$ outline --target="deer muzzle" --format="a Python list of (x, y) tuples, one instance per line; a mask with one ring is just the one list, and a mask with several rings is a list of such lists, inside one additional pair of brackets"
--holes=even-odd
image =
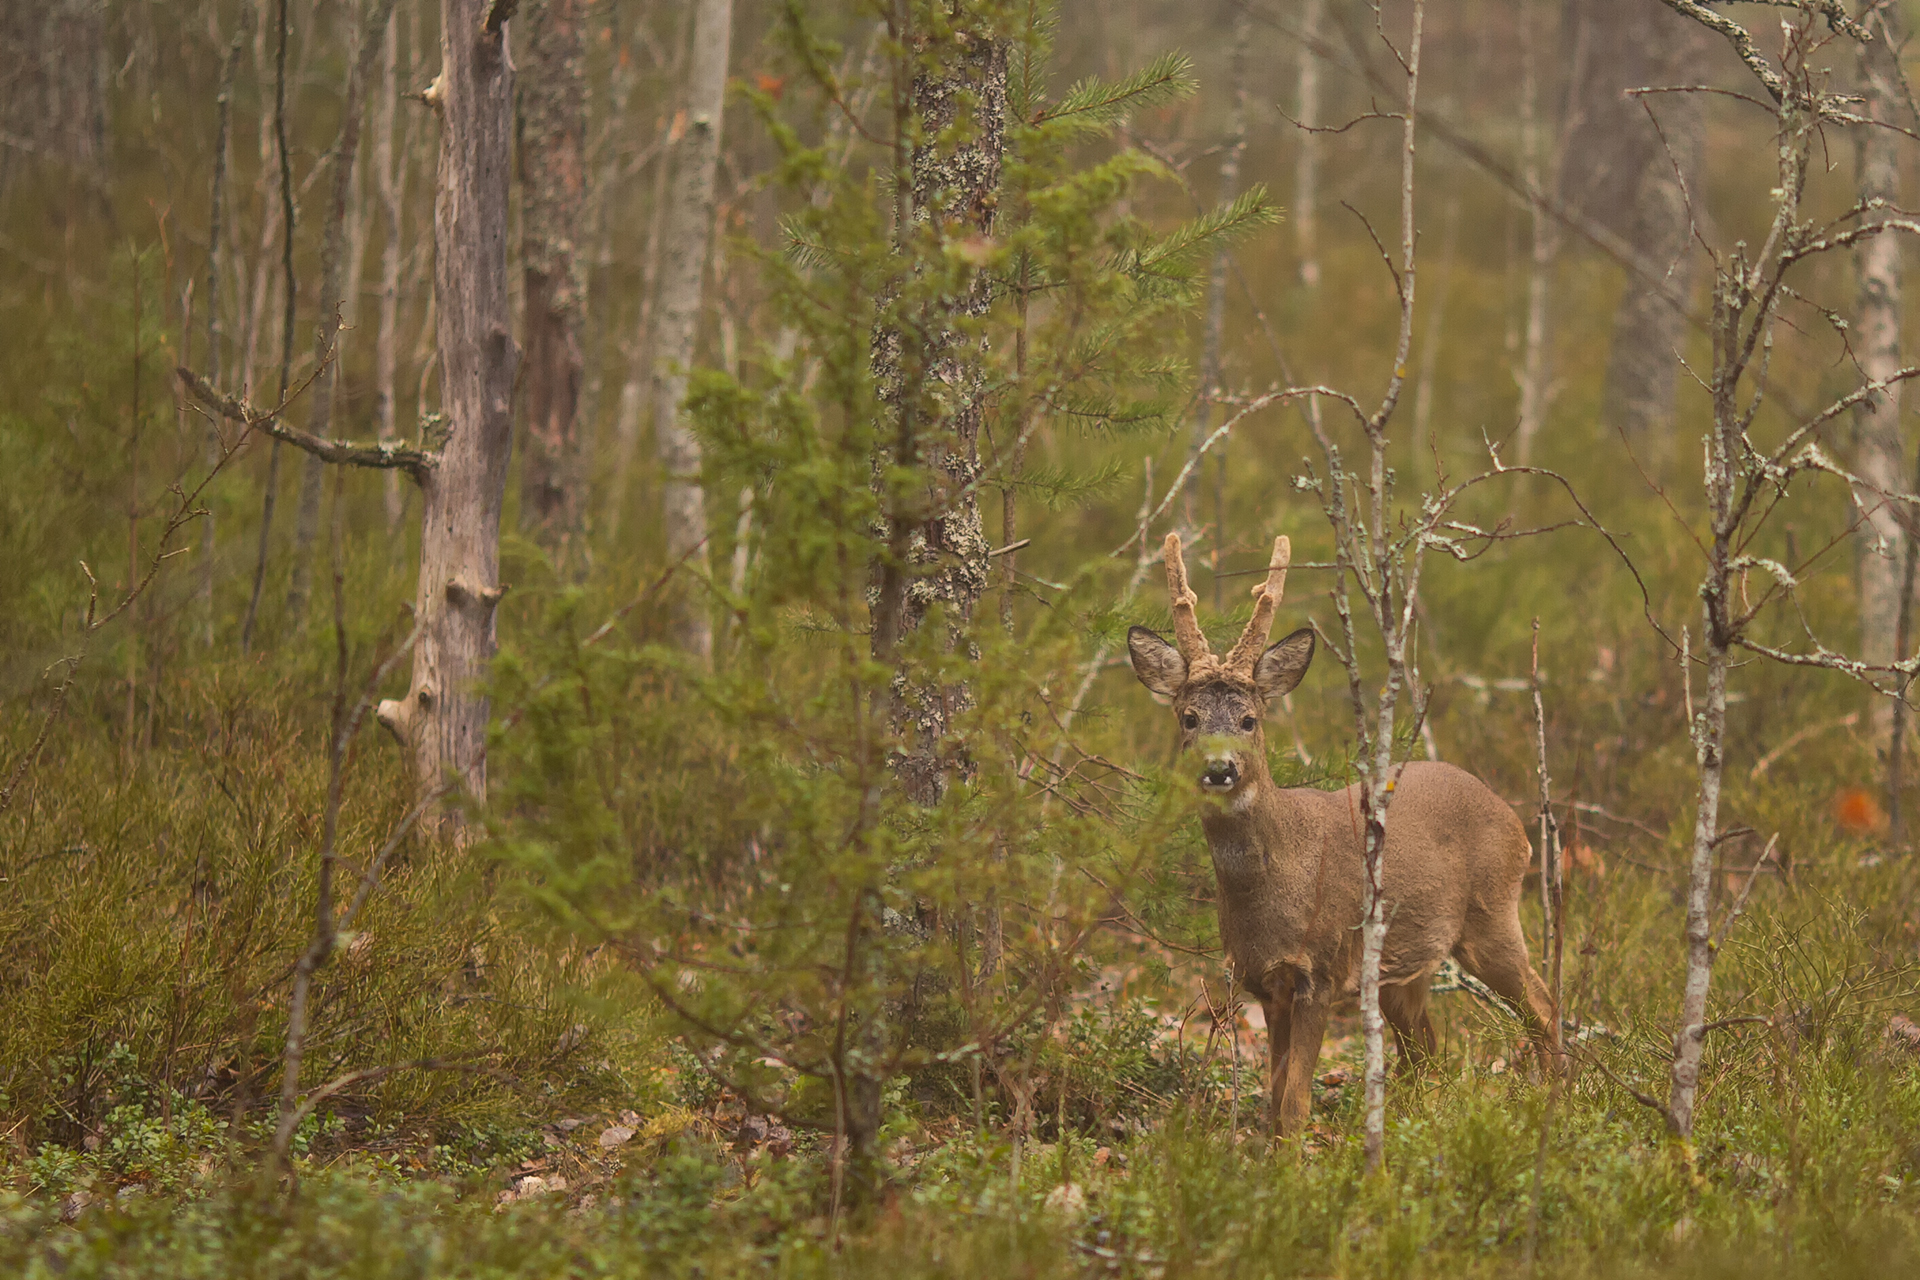
[(1235, 758), (1231, 755), (1211, 755), (1205, 759), (1199, 778), (1199, 783), (1203, 791), (1214, 792), (1224, 792), (1233, 790), (1240, 782), (1240, 773)]

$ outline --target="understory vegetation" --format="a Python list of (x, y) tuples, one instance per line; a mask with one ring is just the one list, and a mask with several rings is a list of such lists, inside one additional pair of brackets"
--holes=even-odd
[[(1696, 812), (1708, 396), (1686, 381), (1658, 430), (1611, 422), (1608, 355), (1627, 275), (1598, 241), (1529, 255), (1527, 201), (1467, 146), (1403, 151), (1372, 61), (1404, 47), (1412, 5), (1121, 6), (1130, 22), (1065, 6), (737, 4), (714, 259), (682, 402), (697, 475), (636, 449), (620, 388), (648, 327), (665, 176), (690, 29), (674, 5), (591, 3), (582, 90), (609, 120), (659, 111), (657, 148), (595, 123), (596, 223), (572, 525), (557, 532), (507, 488), (481, 790), (422, 781), (371, 710), (400, 693), (418, 636), (419, 495), (352, 466), (326, 471), (304, 552), (288, 530), (301, 456), (247, 427), (220, 437), (173, 368), (208, 369), (188, 280), (203, 280), (215, 99), (223, 73), (245, 127), (227, 203), (244, 232), (222, 319), (229, 387), (254, 407), (276, 402), (233, 297), (283, 265), (265, 210), (289, 190), (270, 142), (274, 4), (159, 5), (103, 3), (112, 165), (0, 160), (0, 964), (0, 1275), (29, 1277), (1194, 1276), (1869, 1277), (1920, 1273), (1920, 879), (1871, 679), (1913, 674), (1733, 657), (1711, 878), (1715, 959), (1692, 1135), (1668, 1125)], [(1512, 1008), (1450, 967), (1436, 979), (1437, 1060), (1388, 1083), (1383, 1167), (1367, 1168), (1360, 1019), (1334, 1017), (1302, 1137), (1269, 1138), (1266, 1027), (1225, 962), (1191, 762), (1125, 663), (1127, 627), (1169, 628), (1159, 538), (1185, 534), (1204, 628), (1225, 653), (1281, 534), (1294, 550), (1282, 625), (1336, 634), (1349, 573), (1320, 503), (1375, 430), (1335, 390), (1409, 385), (1380, 457), (1384, 538), (1468, 475), (1405, 615), (1418, 640), (1393, 756), (1450, 760), (1485, 780), (1537, 834), (1544, 750), (1563, 882), (1564, 1075), (1546, 1070)], [(1730, 569), (1756, 645), (1857, 651), (1863, 566), (1913, 549), (1872, 543), (1858, 486), (1816, 467), (1777, 480)], [(1856, 273), (1839, 252), (1799, 263), (1751, 437), (1776, 443), (1858, 382), (1843, 313)], [(1388, 644), (1361, 631), (1351, 689), (1331, 645), (1263, 731), (1280, 784), (1335, 790), (1362, 776), (1359, 699), (1382, 685)], [(1428, 12), (1424, 99), (1511, 151), (1511, 4), (1477, 0)], [(915, 173), (980, 144), (980, 87), (936, 130), (911, 94), (990, 32), (1005, 117), (991, 202), (895, 225)], [(419, 102), (408, 218), (361, 235), (367, 275), (387, 235), (409, 237), (398, 435), (435, 439), (431, 104)], [(1728, 92), (1711, 99), (1698, 192), (1716, 245), (1767, 235), (1775, 119)], [(294, 6), (298, 168), (316, 210), (354, 23), (390, 5)], [(1343, 71), (1316, 136), (1249, 109), (1246, 63), (1269, 45)], [(1525, 471), (1501, 463), (1518, 411), (1530, 270), (1551, 278), (1550, 387)], [(372, 438), (374, 352), (350, 325), (340, 347), (290, 362), (289, 387), (338, 361), (334, 436)], [(1326, 146), (1330, 194), (1368, 215), (1295, 238), (1301, 138)], [(398, 9), (403, 88), (419, 98), (438, 64), (437, 18)], [(1381, 247), (1417, 174), (1420, 295)], [(1860, 213), (1836, 158), (1794, 216), (1848, 226)], [(660, 495), (692, 485), (708, 504), (693, 551), (671, 551)], [(1725, 344), (1691, 311), (1675, 359), (1706, 371)], [(966, 501), (976, 548), (905, 535)], [(1546, 965), (1537, 862), (1520, 909), (1534, 961)], [(974, 412), (973, 472), (931, 427)], [(1718, 43), (1697, 78), (1748, 88), (1739, 59)], [(1826, 45), (1780, 61), (1814, 82)], [(1822, 5), (1772, 5), (1817, 34)]]

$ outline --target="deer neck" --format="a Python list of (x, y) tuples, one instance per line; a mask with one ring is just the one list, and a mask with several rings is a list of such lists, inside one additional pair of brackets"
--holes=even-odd
[(1287, 856), (1284, 850), (1300, 827), (1294, 799), (1263, 770), (1249, 777), (1234, 796), (1206, 805), (1202, 813), (1202, 825), (1222, 889), (1230, 894), (1237, 888), (1267, 882), (1300, 866), (1300, 859)]

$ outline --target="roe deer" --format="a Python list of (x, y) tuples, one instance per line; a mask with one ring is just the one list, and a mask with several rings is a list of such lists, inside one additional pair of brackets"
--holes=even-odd
[[(1311, 1083), (1331, 1006), (1357, 994), (1366, 883), (1359, 785), (1336, 792), (1277, 786), (1267, 767), (1262, 721), (1268, 703), (1299, 685), (1315, 652), (1314, 632), (1304, 628), (1265, 648), (1291, 555), (1288, 538), (1276, 539), (1267, 578), (1255, 588), (1254, 616), (1224, 661), (1213, 655), (1198, 625), (1177, 534), (1168, 535), (1164, 550), (1177, 646), (1137, 625), (1127, 635), (1132, 668), (1150, 692), (1170, 700), (1180, 726), (1181, 749), (1199, 760), (1198, 786), (1206, 796), (1201, 819), (1216, 873), (1221, 936), (1239, 983), (1263, 1005), (1270, 1041), (1270, 1124), (1282, 1137), (1297, 1134), (1309, 1119)], [(1524, 827), (1506, 803), (1480, 780), (1449, 764), (1416, 762), (1402, 765), (1394, 782), (1381, 875), (1388, 925), (1381, 962), (1380, 1005), (1408, 1066), (1418, 1067), (1437, 1047), (1427, 1007), (1430, 976), (1449, 955), (1522, 1011), (1545, 1060), (1553, 1011), (1545, 985), (1531, 967), (1517, 906), (1532, 852)]]

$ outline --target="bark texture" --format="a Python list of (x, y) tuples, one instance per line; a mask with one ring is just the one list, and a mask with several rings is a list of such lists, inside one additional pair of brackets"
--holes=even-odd
[(1625, 433), (1640, 456), (1661, 463), (1671, 454), (1678, 371), (1676, 356), (1688, 329), (1683, 304), (1695, 281), (1693, 239), (1699, 204), (1689, 207), (1689, 193), (1698, 192), (1704, 141), (1704, 102), (1702, 94), (1662, 94), (1653, 104), (1659, 123), (1657, 130), (1640, 98), (1623, 95), (1630, 87), (1695, 83), (1712, 35), (1670, 11), (1660, 0), (1572, 0), (1565, 36), (1584, 47), (1572, 96), (1577, 123), (1566, 152), (1579, 160), (1564, 177), (1566, 203), (1638, 248), (1650, 274), (1630, 273), (1617, 311), (1603, 395), (1603, 422)]
[(1295, 162), (1294, 204), (1293, 215), (1300, 282), (1309, 287), (1317, 286), (1320, 278), (1317, 237), (1317, 211), (1321, 144), (1320, 135), (1311, 130), (1319, 126), (1321, 99), (1319, 58), (1313, 47), (1324, 17), (1326, 0), (1306, 0), (1301, 17), (1302, 40), (1297, 71), (1297, 119), (1301, 126)]
[[(671, 187), (664, 213), (651, 393), (653, 430), (663, 469), (661, 511), (668, 562), (699, 561), (707, 532), (700, 446), (685, 420), (683, 408), (694, 353), (714, 214), (715, 191), (732, 23), (732, 0), (699, 0), (694, 16), (685, 131), (676, 150)], [(681, 590), (671, 598), (672, 630), (676, 644), (706, 661), (712, 655), (711, 625), (705, 595)]]
[[(1859, 599), (1862, 659), (1870, 665), (1887, 665), (1902, 655), (1896, 652), (1901, 593), (1903, 536), (1885, 495), (1903, 492), (1906, 481), (1901, 384), (1896, 383), (1861, 403), (1854, 411), (1854, 472), (1866, 483), (1854, 495), (1866, 518), (1860, 526)], [(1882, 382), (1901, 368), (1902, 234), (1885, 232), (1864, 240), (1857, 252), (1859, 297), (1853, 327), (1852, 347), (1864, 379)], [(1857, 46), (1865, 112), (1886, 125), (1900, 125), (1903, 112), (1896, 55), (1895, 9), (1884, 10), (1889, 24), (1874, 43)], [(1899, 134), (1891, 127), (1858, 129), (1858, 192), (1861, 202), (1899, 205)], [(1893, 727), (1892, 701), (1874, 697), (1870, 705), (1875, 740), (1887, 743)], [(1887, 219), (1889, 207), (1870, 210), (1861, 220), (1868, 226)]]
[[(1196, 460), (1211, 430), (1213, 399), (1222, 389), (1222, 353), (1229, 260), (1224, 244), (1215, 250), (1210, 267), (1204, 327), (1201, 372), (1202, 393), (1192, 429), (1189, 457)], [(1216, 207), (1224, 210), (1238, 197), (1241, 185), (1240, 171), (1247, 140), (1247, 64), (1253, 24), (1248, 10), (1236, 11), (1231, 59), (1233, 102), (1225, 150), (1222, 156)], [(1224, 492), (1227, 442), (1223, 439), (1214, 451), (1214, 535), (1209, 558), (1213, 582), (1213, 606), (1218, 611), (1222, 606), (1219, 556), (1226, 539)], [(1189, 530), (1198, 527), (1202, 466), (1194, 465), (1183, 497), (1185, 522)], [(1009, 531), (1007, 545), (1013, 541)]]
[[(357, 287), (357, 280), (350, 277), (349, 220), (367, 86), (377, 51), (382, 48), (395, 0), (374, 0), (365, 28), (359, 33), (348, 81), (340, 131), (331, 160), (331, 194), (323, 232), (314, 349), (315, 362), (325, 362), (310, 391), (309, 433), (323, 439), (331, 435), (331, 421), (339, 363), (335, 346), (341, 331), (343, 312), (350, 319), (349, 293)], [(295, 529), (294, 558), (287, 602), (287, 620), (295, 629), (303, 626), (311, 592), (313, 549), (318, 537), (324, 463), (316, 454), (305, 455)]]
[(22, 156), (39, 155), (101, 173), (106, 165), (108, 92), (108, 6), (104, 0), (47, 0), (31, 4), (23, 1), (0, 6), (0, 132), (25, 144), (0, 146), (0, 195), (4, 195), (10, 176)]
[(580, 248), (586, 197), (586, 120), (585, 39), (587, 0), (535, 0), (523, 18), (528, 35), (519, 102), (519, 150), (522, 186), (522, 257), (525, 313), (524, 436), (521, 477), (521, 519), (549, 548), (560, 546), (578, 528), (581, 505), (577, 421), (584, 364), (582, 338), (588, 285)]
[[(985, 380), (976, 344), (956, 328), (955, 320), (984, 315), (991, 304), (990, 281), (976, 273), (963, 292), (943, 300), (908, 333), (901, 327), (882, 327), (875, 334), (874, 368), (891, 438), (885, 446), (897, 476), (919, 468), (932, 482), (926, 491), (907, 500), (893, 494), (886, 500), (888, 551), (879, 573), (872, 620), (874, 656), (889, 661), (901, 638), (917, 630), (937, 602), (955, 628), (966, 625), (990, 578), (989, 551), (977, 495)], [(913, 78), (911, 108), (924, 141), (910, 153), (910, 188), (902, 194), (900, 213), (906, 235), (930, 224), (944, 240), (991, 235), (1002, 161), (1007, 103), (1008, 45), (965, 11), (950, 17), (946, 49), (931, 50), (931, 67)], [(894, 766), (906, 793), (922, 804), (938, 803), (951, 763), (942, 757), (953, 719), (971, 703), (965, 684), (913, 689), (903, 679), (897, 686), (896, 716), (906, 723), (908, 744)], [(971, 116), (971, 129), (954, 129), (963, 111)]]
[[(402, 260), (401, 234), (404, 193), (404, 169), (395, 162), (399, 70), (398, 27), (390, 23), (383, 42), (381, 80), (375, 107), (373, 165), (382, 236), (382, 244), (375, 351), (374, 421), (378, 440), (390, 441), (395, 434), (399, 291)], [(399, 475), (391, 473), (383, 477), (383, 504), (388, 535), (397, 534), (403, 513)]]
[(495, 612), (501, 593), (498, 578), (500, 521), (512, 440), (511, 398), (518, 355), (512, 335), (507, 282), (508, 197), (512, 151), (514, 70), (509, 52), (503, 0), (441, 0), (442, 71), (430, 96), (441, 113), (442, 132), (435, 211), (437, 332), (442, 404), (449, 431), (436, 465), (422, 473), (423, 524), (412, 677), (405, 699), (380, 703), (378, 717), (410, 747), (421, 787), (435, 786), (450, 772), (476, 800), (486, 796), (485, 735), (489, 705), (476, 686), (496, 649)]

